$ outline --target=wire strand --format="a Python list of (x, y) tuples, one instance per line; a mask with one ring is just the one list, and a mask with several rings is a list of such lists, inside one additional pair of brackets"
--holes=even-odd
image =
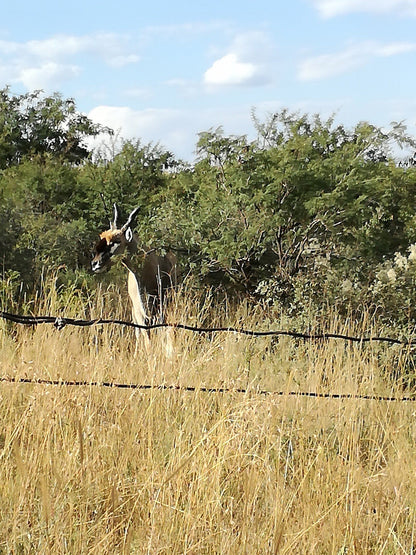
[(61, 380), (21, 378), (2, 376), (0, 382), (23, 384), (77, 387), (100, 387), (117, 389), (140, 390), (179, 391), (185, 392), (221, 394), (240, 394), (281, 397), (285, 396), (292, 397), (306, 397), (320, 399), (345, 400), (361, 400), (395, 402), (416, 402), (416, 396), (404, 396), (400, 397), (369, 394), (328, 393), (297, 391), (273, 391), (257, 389), (215, 387), (201, 386), (185, 386), (173, 384), (146, 384), (88, 381), (66, 380)]
[(4, 319), (18, 324), (34, 326), (41, 324), (53, 324), (56, 328), (60, 330), (67, 326), (87, 327), (91, 326), (112, 324), (135, 328), (150, 331), (162, 328), (167, 328), (180, 329), (201, 334), (219, 333), (223, 332), (239, 334), (254, 337), (283, 336), (307, 340), (317, 340), (340, 339), (345, 341), (361, 343), (376, 342), (383, 342), (392, 344), (407, 345), (412, 345), (416, 344), (416, 340), (412, 339), (402, 339), (380, 336), (352, 336), (344, 334), (332, 333), (322, 333), (314, 334), (285, 330), (274, 330), (259, 331), (233, 327), (202, 327), (192, 326), (180, 323), (164, 323), (145, 325), (136, 324), (131, 322), (115, 319), (98, 319), (86, 320), (52, 316), (26, 316), (18, 315), (3, 311), (0, 311), (0, 317)]

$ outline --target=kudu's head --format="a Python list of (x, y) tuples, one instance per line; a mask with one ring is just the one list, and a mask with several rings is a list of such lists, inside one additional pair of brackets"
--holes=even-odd
[(140, 207), (136, 207), (130, 214), (125, 224), (119, 229), (117, 225), (118, 213), (117, 207), (114, 203), (114, 217), (113, 222), (110, 222), (110, 228), (100, 234), (100, 239), (96, 246), (91, 263), (91, 268), (94, 273), (101, 273), (109, 269), (111, 265), (111, 260), (114, 255), (122, 254), (126, 248), (132, 245), (134, 241), (133, 233), (131, 227)]

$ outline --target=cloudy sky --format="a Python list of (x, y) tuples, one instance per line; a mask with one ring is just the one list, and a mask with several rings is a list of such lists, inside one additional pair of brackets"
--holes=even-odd
[(22, 0), (8, 5), (0, 20), (0, 86), (9, 85), (15, 94), (42, 88), (47, 93), (57, 91), (74, 98), (79, 109), (96, 121), (110, 126), (126, 138), (139, 138), (145, 142), (158, 142), (179, 157), (192, 162), (198, 133), (222, 125), (227, 134), (244, 134), (255, 137), (250, 113), (254, 107), (259, 117), (282, 108), (328, 116), (335, 112), (338, 121), (350, 126), (364, 119), (381, 126), (404, 120), (411, 132), (416, 135), (416, 0), (259, 0), (250, 2), (229, 0), (207, 2), (114, 0), (73, 0), (67, 3), (48, 0)]

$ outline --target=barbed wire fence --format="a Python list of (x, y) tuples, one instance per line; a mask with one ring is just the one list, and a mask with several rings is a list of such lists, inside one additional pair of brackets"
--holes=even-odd
[[(273, 337), (285, 336), (303, 340), (318, 341), (336, 339), (359, 344), (378, 342), (412, 347), (416, 344), (416, 340), (411, 338), (404, 339), (382, 336), (355, 336), (333, 333), (304, 333), (287, 330), (273, 330), (259, 331), (233, 327), (202, 327), (192, 326), (180, 323), (164, 323), (145, 325), (136, 324), (132, 322), (115, 319), (94, 319), (88, 320), (51, 316), (34, 316), (18, 315), (0, 310), (0, 318), (15, 323), (28, 326), (35, 326), (43, 324), (51, 324), (58, 330), (62, 330), (67, 326), (86, 327), (102, 325), (120, 325), (149, 331), (165, 328), (179, 329), (200, 334), (227, 333), (239, 334), (252, 337)], [(371, 394), (325, 393), (309, 391), (271, 391), (252, 388), (235, 388), (171, 385), (167, 384), (146, 384), (68, 380), (58, 380), (31, 378), (18, 378), (7, 376), (0, 376), (0, 382), (75, 387), (101, 387), (118, 389), (141, 390), (178, 391), (199, 393), (226, 394), (250, 394), (279, 397), (283, 396), (296, 397), (305, 397), (321, 399), (385, 401), (386, 402), (416, 402), (416, 394), (411, 396), (387, 396)]]
[(6, 320), (16, 323), (31, 326), (35, 326), (41, 324), (52, 324), (56, 329), (60, 330), (67, 326), (85, 327), (110, 324), (115, 325), (120, 325), (150, 331), (163, 328), (168, 328), (179, 329), (195, 333), (204, 334), (220, 333), (221, 332), (239, 334), (254, 337), (258, 337), (285, 336), (312, 341), (321, 340), (338, 339), (351, 342), (365, 343), (374, 342), (380, 342), (403, 345), (416, 345), (416, 339), (402, 339), (390, 337), (376, 336), (352, 336), (344, 334), (330, 333), (321, 333), (315, 334), (305, 333), (287, 330), (271, 330), (259, 331), (233, 327), (204, 327), (192, 326), (180, 323), (161, 323), (145, 325), (136, 324), (132, 322), (115, 319), (100, 319), (102, 318), (88, 320), (51, 316), (27, 316), (17, 315), (0, 310), (0, 317)]

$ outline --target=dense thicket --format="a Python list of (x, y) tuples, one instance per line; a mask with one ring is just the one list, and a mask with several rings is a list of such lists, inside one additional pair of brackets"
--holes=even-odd
[(196, 163), (188, 166), (160, 147), (127, 140), (115, 153), (110, 148), (92, 156), (87, 140), (106, 131), (78, 112), (74, 102), (57, 94), (48, 97), (38, 92), (14, 97), (7, 88), (0, 91), (0, 216), (3, 221), (0, 248), (3, 282), (24, 283), (29, 290), (35, 286), (44, 268), (65, 269), (66, 280), (88, 275), (90, 251), (99, 231), (108, 224), (109, 213), (103, 208), (103, 197), (110, 207), (115, 201), (126, 212), (139, 204), (141, 209), (136, 228), (145, 245), (177, 249), (183, 268), (191, 272), (197, 283), (210, 283), (252, 295), (293, 311), (312, 305), (338, 304), (341, 310), (370, 302), (387, 318), (410, 322), (416, 319), (414, 287), (416, 244), (416, 168), (411, 159), (397, 163), (400, 148), (415, 149), (415, 143), (401, 124), (393, 124), (387, 131), (361, 121), (352, 130), (315, 116), (278, 112), (261, 122), (252, 114), (258, 139), (249, 142), (245, 136), (225, 136), (221, 128), (199, 133)]

